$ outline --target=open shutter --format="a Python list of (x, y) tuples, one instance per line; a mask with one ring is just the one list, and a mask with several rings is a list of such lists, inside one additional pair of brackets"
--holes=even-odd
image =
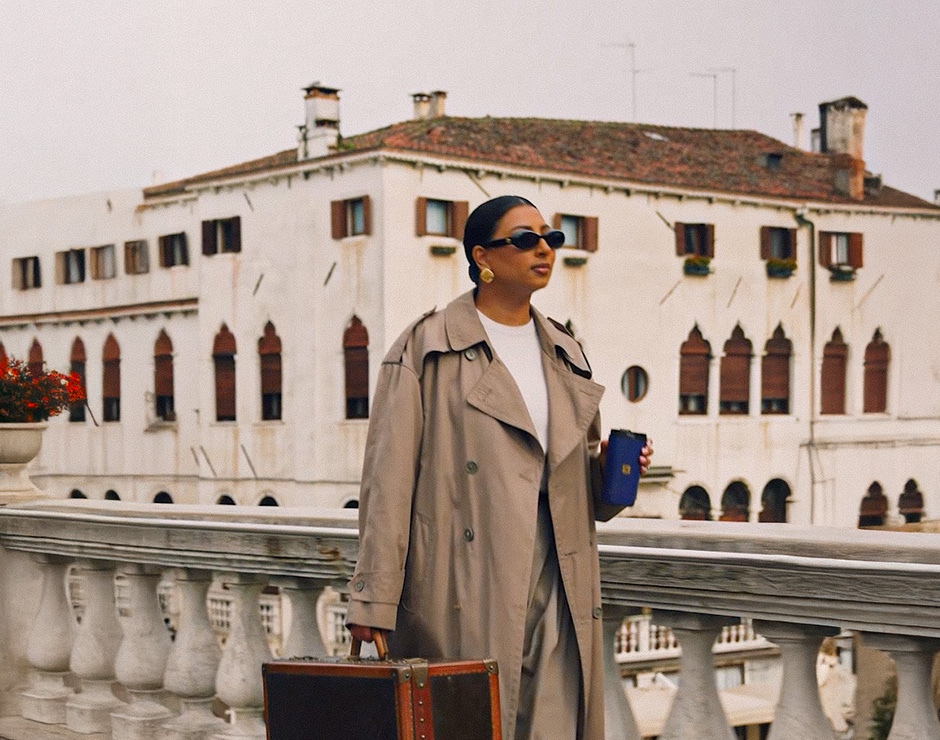
[(782, 327), (778, 326), (770, 340), (765, 344), (765, 354), (762, 359), (761, 374), (761, 385), (762, 399), (789, 400), (790, 390), (790, 359), (792, 347), (791, 341), (784, 334)]
[(760, 257), (764, 260), (770, 259), (771, 255), (771, 227), (762, 226), (760, 230)]
[(215, 255), (218, 251), (217, 237), (218, 227), (218, 222), (214, 220), (202, 221), (202, 253), (205, 255)]
[(685, 256), (686, 253), (685, 248), (685, 224), (677, 221), (674, 225), (675, 245), (676, 256)]
[(558, 213), (553, 215), (552, 224), (553, 229), (561, 229), (562, 219), (562, 214)]
[(155, 344), (154, 351), (155, 375), (154, 381), (155, 395), (173, 397), (173, 350), (172, 343), (165, 331), (161, 331)]
[(797, 229), (793, 228), (788, 230), (789, 238), (789, 259), (797, 261), (798, 257), (797, 244)]
[(331, 234), (333, 239), (343, 239), (347, 234), (346, 201), (331, 201)]
[(582, 221), (583, 227), (583, 248), (588, 252), (596, 252), (598, 249), (598, 217), (583, 217)]
[(841, 331), (837, 328), (833, 333), (831, 340), (824, 347), (821, 375), (821, 414), (845, 414), (845, 395), (847, 356), (848, 349), (842, 338)]
[(235, 392), (235, 355), (218, 355), (214, 357), (216, 389), (216, 409), (217, 421), (236, 420)]
[(416, 198), (415, 219), (416, 236), (423, 236), (427, 235), (426, 220), (427, 222), (427, 198), (423, 197)]
[(854, 268), (861, 268), (863, 265), (863, 235), (860, 233), (849, 233), (849, 265)]
[(282, 393), (281, 342), (276, 333), (273, 323), (268, 322), (265, 327), (264, 334), (257, 344), (260, 357), (261, 375), (261, 394)]
[(724, 345), (724, 354), (721, 360), (720, 369), (720, 402), (746, 403), (749, 401), (749, 375), (752, 350), (751, 342), (746, 339), (740, 326), (736, 326), (731, 337)]
[(887, 410), (887, 376), (890, 353), (889, 345), (883, 341), (880, 330), (876, 330), (875, 336), (866, 349), (864, 361), (864, 403), (863, 412), (868, 413), (881, 413)]
[(237, 216), (231, 219), (231, 239), (230, 252), (241, 252), (241, 240), (240, 217)]
[(819, 262), (821, 266), (828, 268), (832, 265), (832, 232), (819, 232)]
[(714, 250), (715, 228), (714, 224), (705, 224), (706, 235), (705, 256), (710, 258), (714, 258)]
[(460, 240), (463, 238), (463, 234), (468, 215), (469, 209), (467, 201), (453, 201), (452, 206), (451, 231), (451, 237)]
[(372, 213), (371, 200), (368, 195), (365, 195), (361, 198), (363, 206), (363, 225), (364, 227), (363, 234), (368, 235), (372, 235)]
[(707, 396), (708, 390), (708, 372), (711, 353), (709, 343), (704, 340), (698, 327), (694, 327), (686, 341), (682, 345), (680, 349), (680, 395), (698, 395)]

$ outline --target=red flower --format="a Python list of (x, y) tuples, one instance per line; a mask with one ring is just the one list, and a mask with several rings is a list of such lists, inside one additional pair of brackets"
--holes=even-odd
[(0, 360), (0, 422), (24, 422), (41, 421), (60, 413), (74, 404), (83, 401), (85, 397), (80, 378), (74, 373), (66, 375), (53, 371), (44, 371), (36, 376), (30, 372), (27, 363), (11, 357)]

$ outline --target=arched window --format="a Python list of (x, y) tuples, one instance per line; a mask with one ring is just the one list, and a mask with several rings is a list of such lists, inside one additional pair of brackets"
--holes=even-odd
[(109, 334), (104, 344), (103, 353), (103, 420), (107, 422), (120, 421), (120, 348), (113, 334)]
[(165, 421), (175, 421), (174, 390), (173, 345), (165, 330), (161, 330), (154, 347), (154, 377), (155, 411), (157, 417)]
[(265, 326), (263, 335), (258, 341), (258, 350), (260, 359), (262, 416), (262, 420), (278, 420), (282, 418), (282, 383), (281, 342), (276, 333), (273, 323), (269, 321)]
[(44, 360), (42, 346), (35, 337), (29, 351), (27, 367), (30, 373), (37, 376), (43, 373)]
[(87, 497), (80, 489), (74, 489), (70, 492), (69, 497), (71, 499), (87, 499)]
[(162, 504), (172, 504), (173, 500), (169, 493), (162, 491), (156, 494), (153, 500), (153, 503)]
[(213, 351), (213, 357), (215, 373), (216, 417), (217, 421), (236, 421), (236, 389), (235, 366), (236, 344), (234, 337), (224, 323), (214, 340)]
[(846, 379), (847, 357), (848, 348), (843, 339), (841, 330), (837, 327), (834, 331), (830, 340), (824, 347), (821, 375), (821, 414), (845, 414)]
[[(71, 348), (70, 365), (70, 373), (77, 375), (79, 379), (81, 387), (84, 390), (86, 386), (86, 377), (85, 373), (86, 361), (86, 354), (84, 345), (81, 339), (76, 337)], [(85, 422), (85, 400), (74, 403), (70, 406), (69, 419), (72, 422)]]
[(343, 335), (345, 374), (346, 419), (357, 419), (368, 418), (369, 388), (368, 333), (358, 316), (353, 317)]
[(688, 488), (683, 494), (680, 500), (679, 509), (681, 519), (688, 520), (712, 520), (710, 496), (703, 487), (695, 485)]
[(272, 506), (276, 507), (279, 506), (278, 501), (272, 496), (266, 495), (259, 502), (258, 506)]
[(759, 521), (767, 523), (785, 523), (787, 519), (787, 502), (791, 493), (789, 485), (781, 479), (772, 479), (765, 487), (761, 495), (762, 509), (759, 515)]
[(230, 496), (226, 494), (222, 494), (217, 501), (217, 505), (236, 505), (235, 500)]
[(782, 325), (778, 325), (771, 338), (767, 341), (761, 365), (761, 385), (762, 393), (761, 414), (789, 414), (790, 386), (790, 360), (792, 349), (792, 342), (785, 336)]
[(880, 328), (875, 331), (872, 341), (866, 347), (864, 362), (864, 404), (863, 409), (865, 413), (878, 413), (885, 412), (887, 407), (887, 376), (890, 357), (889, 345), (883, 340)]
[(343, 509), (359, 509), (359, 503), (358, 499), (351, 499), (343, 504)]
[(726, 521), (747, 522), (749, 517), (750, 491), (742, 481), (735, 481), (728, 486), (723, 494), (721, 504), (722, 512), (720, 518), (721, 521)]
[(105, 500), (112, 500), (116, 501), (120, 500), (120, 497), (115, 490), (108, 490), (104, 495)]
[(679, 414), (707, 414), (709, 366), (711, 357), (710, 345), (703, 337), (699, 327), (695, 325), (680, 348), (679, 409)]
[(900, 495), (898, 505), (900, 514), (904, 516), (906, 523), (917, 523), (922, 520), (924, 513), (924, 504), (923, 495), (919, 490), (917, 482), (913, 479), (909, 479), (905, 485), (904, 490)]
[(880, 526), (884, 525), (888, 507), (888, 501), (883, 492), (882, 486), (876, 481), (871, 484), (865, 497), (863, 497), (860, 508), (860, 513), (858, 523), (858, 528)]
[(752, 353), (752, 343), (745, 336), (739, 323), (733, 330), (730, 338), (725, 342), (724, 353), (720, 363), (720, 389), (719, 414), (728, 414), (745, 415), (749, 413), (749, 386), (750, 364)]

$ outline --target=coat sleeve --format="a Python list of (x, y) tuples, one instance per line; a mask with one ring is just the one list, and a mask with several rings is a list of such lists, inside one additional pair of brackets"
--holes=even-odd
[(381, 367), (373, 403), (362, 475), (359, 515), (359, 549), (356, 570), (349, 583), (350, 599), (346, 622), (390, 630), (395, 628), (397, 609), (402, 590), (409, 543), (412, 501), (419, 463), (423, 421), (422, 397), (419, 379), (413, 370), (400, 362), (385, 362)]
[(590, 484), (593, 501), (594, 516), (597, 521), (607, 521), (613, 518), (626, 507), (603, 503), (601, 497), (603, 486), (603, 468), (600, 455), (601, 425), (600, 413), (598, 411), (587, 433), (587, 441), (589, 453), (590, 479)]

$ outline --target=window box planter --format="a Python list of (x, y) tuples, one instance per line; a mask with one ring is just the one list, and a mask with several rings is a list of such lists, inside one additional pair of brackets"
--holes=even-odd
[(453, 255), (456, 251), (456, 246), (450, 245), (432, 245), (430, 248), (430, 253), (435, 256), (448, 256)]
[(565, 256), (563, 259), (563, 265), (570, 267), (579, 267), (585, 265), (589, 259), (585, 256)]
[(685, 275), (696, 276), (705, 276), (710, 274), (710, 258), (701, 256), (691, 256), (686, 258), (683, 264), (683, 271)]
[(796, 269), (796, 264), (795, 260), (789, 259), (779, 259), (771, 258), (766, 261), (766, 270), (768, 278), (789, 278)]
[(829, 268), (831, 272), (830, 280), (834, 282), (847, 282), (854, 281), (856, 276), (856, 269), (848, 265), (834, 265)]

